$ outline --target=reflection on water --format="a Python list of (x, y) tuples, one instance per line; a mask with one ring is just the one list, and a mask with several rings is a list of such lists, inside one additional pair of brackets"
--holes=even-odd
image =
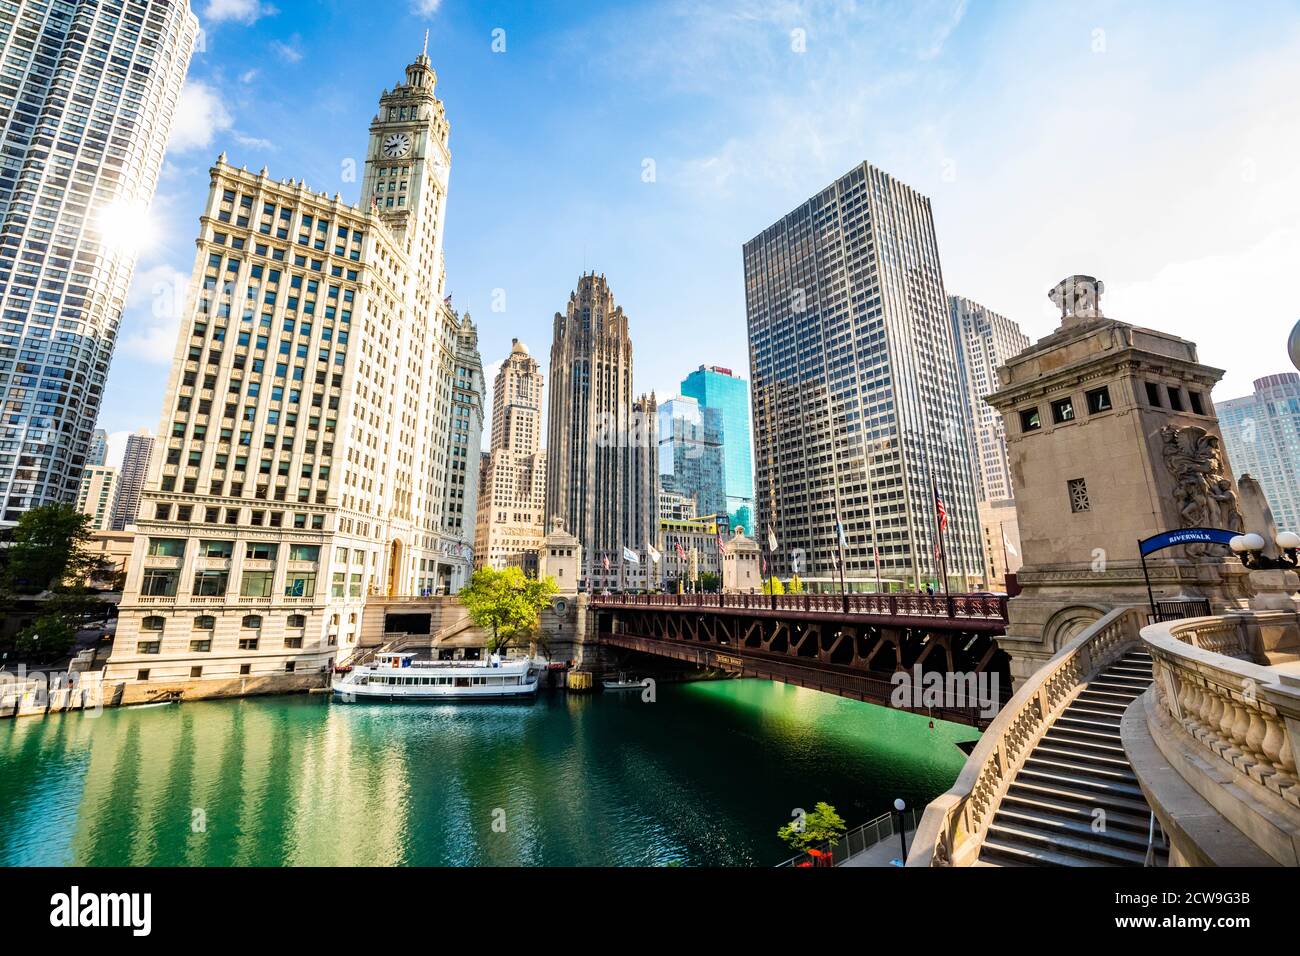
[(636, 692), (585, 697), (552, 692), (528, 704), (338, 705), (320, 697), (278, 697), (106, 711), (98, 718), (78, 713), (0, 721), (0, 864), (161, 865), (665, 865), (768, 865), (788, 856), (774, 834), (793, 809), (827, 799), (851, 825), (887, 810), (898, 795), (917, 807), (950, 786), (964, 760), (955, 743), (976, 738), (974, 730), (780, 684), (747, 680), (659, 686), (657, 703), (643, 703)]

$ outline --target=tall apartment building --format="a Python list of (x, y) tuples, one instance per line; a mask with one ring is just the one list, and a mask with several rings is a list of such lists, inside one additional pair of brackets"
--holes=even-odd
[(100, 465), (88, 465), (83, 471), (76, 505), (77, 510), (91, 518), (89, 529), (96, 531), (111, 530), (111, 515), (118, 484), (118, 469), (112, 466)]
[(153, 196), (198, 25), (185, 0), (9, 0), (0, 11), (0, 287), (0, 525), (14, 524), (25, 510), (44, 504), (76, 502), (136, 255), (136, 235)]
[(317, 670), (350, 653), (362, 626), (367, 595), (408, 596), (461, 587), (470, 572), (483, 410), (483, 383), (475, 327), (444, 300), (443, 240), (449, 163), (448, 124), (429, 59), (421, 53), (395, 88), (384, 92), (370, 127), (360, 207), (309, 189), (304, 183), (234, 168), (221, 156), (211, 170), (211, 189), (201, 223), (194, 273), (162, 413), (161, 436), (146, 488), (109, 673), (115, 679), (149, 680), (265, 677)]
[(702, 365), (681, 382), (681, 395), (695, 399), (703, 409), (715, 409), (721, 414), (725, 479), (726, 510), (732, 529), (742, 527), (752, 532), (754, 524), (753, 512), (754, 490), (753, 465), (748, 383), (727, 368)]
[(155, 440), (148, 430), (143, 428), (128, 437), (111, 512), (109, 530), (121, 531), (136, 521), (144, 487), (148, 477)]
[[(551, 532), (554, 522), (582, 542), (583, 579), (590, 588), (644, 587), (655, 575), (648, 554), (658, 529), (657, 404), (653, 393), (633, 398), (632, 352), (628, 317), (616, 303), (603, 275), (583, 274), (563, 313), (555, 314), (549, 373), (551, 385), (548, 424), (546, 502), (546, 530)], [(638, 563), (623, 561), (624, 546), (639, 556)]]
[(479, 500), (475, 546), (476, 565), (500, 569), (513, 564), (535, 575), (545, 530), (544, 521), (545, 502), (546, 456), (540, 449), (541, 413), (543, 382), (539, 364), (516, 338), (510, 354), (502, 364), (494, 382), (491, 450), (485, 457)]
[(106, 464), (108, 448), (108, 432), (103, 429), (94, 429), (86, 461), (87, 466)]
[(963, 297), (949, 296), (949, 302), (953, 333), (973, 438), (973, 450), (977, 484), (976, 490), (980, 502), (1013, 498), (1004, 427), (1001, 416), (983, 400), (998, 389), (997, 369), (1009, 359), (1028, 348), (1031, 342), (1015, 322), (981, 305)]
[(1300, 374), (1288, 372), (1268, 376), (1255, 380), (1253, 395), (1215, 403), (1231, 470), (1239, 477), (1248, 473), (1258, 481), (1272, 510), (1279, 530), (1300, 531)]
[(714, 515), (727, 513), (723, 420), (720, 409), (703, 407), (693, 398), (678, 396), (659, 405), (658, 442), (658, 466), (661, 491), (673, 492), (691, 498), (697, 515)]
[(770, 527), (780, 547), (770, 558), (777, 574), (788, 576), (799, 563), (804, 577), (835, 578), (837, 513), (845, 528), (847, 575), (874, 581), (876, 551), (882, 576), (915, 587), (940, 578), (935, 488), (948, 514), (944, 553), (951, 588), (978, 583), (983, 563), (965, 407), (929, 199), (865, 162), (744, 244), (744, 259), (755, 437), (757, 538), (766, 547)]

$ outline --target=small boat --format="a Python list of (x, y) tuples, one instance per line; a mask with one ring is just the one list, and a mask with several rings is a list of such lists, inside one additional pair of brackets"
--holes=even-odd
[(640, 689), (644, 687), (643, 680), (629, 680), (625, 674), (620, 673), (618, 680), (608, 680), (602, 681), (602, 685), (605, 690), (625, 690)]
[(421, 661), (411, 652), (384, 652), (376, 655), (374, 662), (357, 666), (343, 674), (336, 674), (331, 684), (334, 696), (344, 701), (364, 699), (422, 701), (434, 700), (530, 697), (537, 693), (541, 668), (532, 658), (502, 659), (496, 655), (482, 661)]

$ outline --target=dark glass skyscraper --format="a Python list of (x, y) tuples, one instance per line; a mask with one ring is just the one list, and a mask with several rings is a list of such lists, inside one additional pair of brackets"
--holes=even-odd
[(916, 587), (939, 578), (936, 488), (948, 515), (943, 551), (952, 588), (971, 585), (982, 577), (982, 563), (972, 459), (959, 372), (929, 199), (864, 162), (743, 246), (755, 434), (757, 537), (766, 545), (771, 526), (779, 546), (771, 558), (776, 574), (835, 579), (837, 550), (836, 515), (845, 525), (847, 575), (874, 581), (878, 550), (881, 578)]

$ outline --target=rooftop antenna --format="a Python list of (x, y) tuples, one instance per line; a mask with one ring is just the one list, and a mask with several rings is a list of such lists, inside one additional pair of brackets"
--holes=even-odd
[(427, 57), (427, 50), (429, 31), (427, 27), (424, 36), (424, 42), (423, 46), (422, 55)]

